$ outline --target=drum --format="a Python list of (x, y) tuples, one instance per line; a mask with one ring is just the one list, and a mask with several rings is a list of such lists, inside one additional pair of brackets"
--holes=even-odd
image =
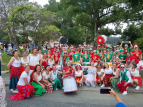
[(75, 77), (73, 74), (67, 74), (69, 75), (65, 75), (64, 74), (63, 79), (64, 93), (75, 92), (77, 91), (77, 85)]

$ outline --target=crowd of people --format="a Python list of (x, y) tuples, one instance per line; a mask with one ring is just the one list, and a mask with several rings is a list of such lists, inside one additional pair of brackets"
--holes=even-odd
[(42, 48), (33, 48), (31, 52), (27, 55), (27, 51), (23, 51), (22, 57), (18, 57), (18, 50), (14, 50), (12, 54), (13, 56), (9, 62), (7, 66), (10, 72), (10, 79), (9, 88), (12, 92), (17, 94), (10, 96), (10, 100), (23, 100), (24, 98), (28, 98), (34, 96), (40, 96), (44, 93), (51, 93), (56, 90), (63, 89), (65, 93), (69, 92), (73, 92), (77, 91), (77, 87), (80, 87), (84, 84), (88, 86), (94, 87), (98, 86), (103, 87), (111, 86), (112, 90), (116, 91), (120, 91), (123, 95), (127, 95), (127, 90), (130, 86), (134, 86), (136, 90), (139, 90), (142, 85), (142, 79), (139, 74), (139, 70), (143, 68), (140, 64), (140, 60), (142, 59), (142, 53), (137, 44), (132, 45), (130, 41), (130, 48), (126, 43), (123, 49), (122, 45), (123, 43), (122, 41), (121, 45), (107, 47), (105, 43), (102, 46), (98, 45), (97, 48), (93, 48), (93, 46), (89, 45), (70, 46), (67, 45), (65, 46), (58, 44), (52, 46), (48, 46), (44, 43)]

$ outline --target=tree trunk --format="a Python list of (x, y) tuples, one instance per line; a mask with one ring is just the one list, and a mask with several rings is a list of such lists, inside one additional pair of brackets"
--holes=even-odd
[(18, 51), (22, 54), (22, 50), (19, 48), (19, 44), (17, 43), (16, 39), (14, 40), (10, 35), (11, 41), (16, 47)]
[(97, 44), (96, 40), (98, 36), (98, 27), (96, 22), (95, 22), (94, 35), (94, 47), (97, 47), (98, 44)]

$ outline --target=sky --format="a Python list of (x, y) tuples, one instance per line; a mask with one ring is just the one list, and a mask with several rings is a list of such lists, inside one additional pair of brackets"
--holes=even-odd
[[(31, 2), (36, 2), (41, 5), (44, 6), (42, 5), (48, 4), (48, 0), (28, 0)], [(114, 25), (112, 24), (108, 24), (104, 27), (106, 28), (107, 27), (111, 29), (115, 29)], [(126, 23), (122, 23), (122, 32), (127, 26), (127, 24)], [(122, 35), (117, 35), (115, 36), (120, 37)], [(58, 2), (61, 0), (56, 0)], [(112, 36), (114, 36), (113, 34)]]
[[(36, 2), (41, 5), (44, 6), (42, 5), (48, 4), (48, 0), (28, 0), (31, 2)], [(61, 0), (56, 0), (58, 2)]]

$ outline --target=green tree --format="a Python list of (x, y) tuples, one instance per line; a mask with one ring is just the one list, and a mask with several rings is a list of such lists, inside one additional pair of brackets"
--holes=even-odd
[(105, 0), (75, 0), (77, 1), (69, 0), (61, 0), (60, 4), (64, 7), (67, 8), (67, 12), (71, 17), (75, 18), (75, 22), (80, 25), (88, 27), (91, 31), (92, 32), (92, 36), (94, 36), (94, 45), (97, 45), (96, 40), (99, 34), (98, 33), (99, 29), (107, 24), (112, 23), (114, 23), (122, 21), (124, 18), (125, 12), (125, 8), (123, 5), (122, 7), (120, 3), (115, 3), (115, 1), (113, 0), (112, 2), (108, 2)]
[(30, 36), (36, 44), (37, 45), (39, 44), (37, 43), (42, 43), (46, 40), (51, 38), (55, 38), (59, 36), (60, 34), (59, 30), (56, 26), (52, 25), (51, 24), (53, 20), (55, 20), (56, 15), (53, 13), (40, 8), (36, 8), (37, 5), (33, 6), (34, 5), (19, 5), (19, 6), (12, 9), (12, 12), (9, 17), (9, 21), (7, 22), (9, 25), (9, 26), (13, 25), (18, 32), (17, 32), (20, 36), (25, 38), (30, 44), (32, 42), (29, 39)]

